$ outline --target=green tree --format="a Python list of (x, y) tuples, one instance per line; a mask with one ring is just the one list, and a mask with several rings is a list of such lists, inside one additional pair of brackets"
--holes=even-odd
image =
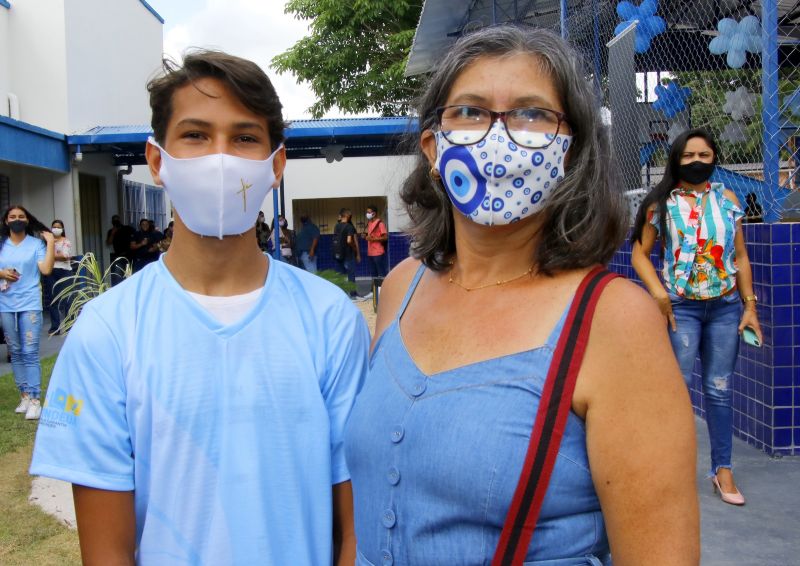
[(310, 22), (311, 34), (272, 60), (272, 66), (280, 73), (290, 71), (300, 81), (308, 81), (318, 100), (308, 111), (317, 119), (335, 105), (347, 113), (376, 112), (384, 116), (408, 113), (410, 102), (421, 83), (420, 77), (404, 77), (404, 71), (421, 11), (422, 0), (291, 0), (286, 4), (285, 11)]

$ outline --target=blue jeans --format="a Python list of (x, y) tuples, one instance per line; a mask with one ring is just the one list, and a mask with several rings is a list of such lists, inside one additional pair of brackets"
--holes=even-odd
[(388, 270), (387, 263), (387, 254), (385, 253), (375, 256), (368, 256), (370, 271), (372, 277), (386, 277)]
[(309, 251), (302, 251), (300, 254), (300, 258), (302, 266), (308, 272), (316, 274), (317, 270), (317, 259), (316, 254), (312, 259), (309, 255)]
[[(343, 260), (343, 267), (344, 271), (347, 275), (349, 282), (355, 282), (356, 259), (353, 256), (353, 258)], [(356, 296), (357, 292), (352, 290), (350, 293), (351, 296)]]
[(731, 468), (733, 419), (732, 400), (732, 379), (738, 354), (739, 342), (738, 326), (740, 322), (742, 310), (739, 293), (735, 291), (716, 299), (702, 301), (687, 299), (671, 294), (672, 307), (677, 326), (677, 332), (669, 331), (670, 340), (685, 381), (690, 387), (696, 357), (700, 354), (702, 370), (702, 385), (706, 408), (706, 416), (711, 448), (711, 473), (715, 475), (719, 468)]
[(11, 363), (15, 381), (20, 393), (27, 394), (32, 398), (36, 399), (40, 398), (41, 374), (41, 368), (39, 354), (39, 342), (42, 325), (42, 311), (25, 311), (23, 312), (1, 312), (0, 316), (9, 352), (11, 356)]
[(68, 282), (58, 282), (65, 278), (75, 274), (71, 271), (58, 268), (54, 268), (50, 275), (44, 277), (45, 297), (45, 303), (50, 315), (50, 327), (51, 331), (56, 329), (61, 325), (62, 313), (68, 313), (71, 303), (71, 297), (67, 295), (57, 302), (54, 301), (55, 297), (68, 285)]

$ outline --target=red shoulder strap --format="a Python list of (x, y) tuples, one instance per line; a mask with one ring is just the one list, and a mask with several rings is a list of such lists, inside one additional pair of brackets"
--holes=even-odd
[(569, 311), (554, 353), (542, 394), (523, 467), (491, 566), (519, 566), (523, 564), (537, 521), (566, 425), (576, 381), (588, 341), (594, 310), (604, 287), (617, 276), (601, 267), (597, 267), (587, 274), (579, 286)]

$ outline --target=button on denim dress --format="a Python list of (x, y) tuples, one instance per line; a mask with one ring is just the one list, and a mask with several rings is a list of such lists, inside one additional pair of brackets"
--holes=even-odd
[[(413, 280), (397, 316), (378, 341), (372, 354), (368, 376), (351, 414), (346, 433), (346, 455), (354, 492), (355, 520), (359, 566), (442, 566), (490, 564), (521, 472), (546, 375), (566, 316), (565, 311), (544, 345), (528, 351), (483, 361), (428, 376), (417, 367), (404, 345), (399, 326), (400, 319), (425, 269), (421, 267)], [(571, 412), (525, 565), (543, 566), (604, 565), (611, 564), (604, 522), (589, 469), (584, 421)]]

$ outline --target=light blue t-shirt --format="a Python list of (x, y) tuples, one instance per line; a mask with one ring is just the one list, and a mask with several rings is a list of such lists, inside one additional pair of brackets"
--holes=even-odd
[(16, 246), (10, 238), (6, 239), (0, 250), (0, 269), (15, 268), (20, 274), (20, 278), (14, 282), (8, 282), (8, 288), (0, 293), (0, 312), (11, 312), (42, 311), (42, 305), (40, 281), (40, 274), (38, 262), (45, 259), (46, 251), (45, 243), (40, 239), (28, 235)]
[(181, 288), (160, 260), (88, 304), (68, 337), (54, 368), (35, 444), (30, 472), (104, 490), (135, 490), (138, 565), (323, 565), (331, 562), (332, 510), (331, 486), (349, 479), (342, 443), (344, 426), (366, 370), (370, 335), (363, 317), (342, 291), (322, 279), (283, 263), (270, 260), (268, 277), (256, 306), (241, 321), (224, 327)]

